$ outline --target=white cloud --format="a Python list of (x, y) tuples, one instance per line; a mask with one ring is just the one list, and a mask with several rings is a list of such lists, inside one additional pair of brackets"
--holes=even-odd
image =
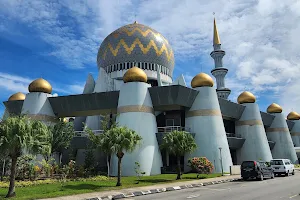
[[(235, 101), (238, 94), (246, 88), (258, 97), (279, 102), (288, 109), (291, 107), (300, 112), (300, 105), (296, 100), (300, 98), (300, 85), (298, 79), (300, 68), (300, 41), (298, 37), (300, 30), (300, 2), (296, 0), (233, 0), (229, 1), (225, 0), (172, 0), (168, 1), (154, 0), (146, 0), (138, 2), (128, 0), (124, 1), (118, 0), (113, 1), (103, 0), (99, 1), (95, 0), (85, 1), (66, 0), (60, 3), (37, 0), (25, 1), (3, 0), (0, 10), (3, 15), (20, 21), (29, 24), (39, 32), (42, 39), (52, 45), (53, 49), (50, 53), (63, 61), (68, 67), (82, 67), (86, 64), (95, 63), (97, 50), (101, 42), (106, 35), (120, 26), (133, 21), (135, 12), (139, 22), (150, 26), (162, 33), (169, 41), (173, 47), (176, 60), (186, 60), (200, 57), (209, 63), (207, 67), (208, 71), (214, 66), (209, 54), (212, 49), (212, 13), (215, 12), (223, 49), (227, 52), (224, 58), (224, 65), (229, 67), (229, 73), (226, 81), (228, 86), (232, 91), (230, 98)], [(74, 85), (69, 87), (67, 91), (72, 91), (78, 93), (82, 93), (82, 87)], [(186, 83), (194, 76), (193, 72), (186, 72)], [(68, 21), (63, 22), (60, 17), (63, 12)]]
[[(26, 94), (27, 92), (28, 94), (28, 85), (36, 78), (21, 77), (21, 76), (4, 73), (0, 72), (0, 91), (4, 89), (5, 90), (10, 92), (11, 93), (21, 92)], [(66, 95), (75, 94), (81, 94), (83, 91), (84, 84), (82, 83), (83, 84), (59, 85), (52, 85), (54, 91), (62, 93)], [(58, 94), (54, 92), (53, 96), (58, 96)]]

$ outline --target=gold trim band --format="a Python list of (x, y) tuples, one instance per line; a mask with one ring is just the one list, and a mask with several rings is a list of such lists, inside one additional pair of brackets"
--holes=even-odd
[(39, 114), (26, 114), (26, 116), (35, 120), (43, 121), (52, 122), (57, 122), (59, 121), (57, 117), (47, 115)]
[(128, 106), (124, 106), (120, 107), (117, 109), (117, 113), (121, 113), (134, 112), (141, 112), (154, 114), (154, 109), (152, 107), (141, 105), (132, 105)]
[(234, 125), (239, 126), (248, 125), (252, 126), (253, 125), (263, 125), (262, 121), (260, 120), (246, 120), (244, 121), (236, 121), (236, 124)]
[(269, 128), (265, 131), (268, 132), (289, 132), (289, 129), (287, 128)]
[(204, 109), (200, 109), (202, 110), (198, 110), (188, 111), (188, 112), (186, 117), (189, 118), (189, 117), (202, 116), (222, 116), (221, 112), (220, 110)]
[(291, 136), (300, 136), (300, 132), (293, 132), (292, 131)]

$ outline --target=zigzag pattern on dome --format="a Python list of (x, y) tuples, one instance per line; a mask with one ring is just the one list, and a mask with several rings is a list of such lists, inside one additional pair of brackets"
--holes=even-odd
[(114, 38), (117, 38), (121, 35), (119, 34), (125, 32), (128, 36), (132, 36), (135, 32), (139, 32), (143, 37), (147, 37), (149, 33), (153, 34), (156, 37), (162, 38), (167, 44), (169, 44), (168, 40), (165, 39), (160, 33), (156, 33), (152, 30), (148, 28), (148, 29), (144, 31), (137, 27), (135, 27), (131, 30), (130, 30), (127, 28), (131, 26), (126, 26), (124, 27), (123, 27), (119, 29), (112, 33)]
[(125, 39), (121, 39), (118, 43), (115, 50), (109, 42), (102, 56), (102, 59), (105, 60), (108, 49), (109, 49), (111, 53), (115, 56), (119, 55), (118, 54), (118, 52), (121, 46), (122, 45), (127, 53), (128, 54), (130, 55), (136, 46), (138, 45), (143, 53), (143, 54), (147, 54), (151, 48), (152, 47), (153, 47), (155, 51), (157, 56), (161, 56), (164, 51), (168, 60), (169, 61), (174, 62), (174, 55), (172, 49), (169, 53), (167, 48), (164, 43), (160, 49), (159, 49), (153, 40), (150, 40), (150, 41), (146, 47), (144, 47), (144, 46), (138, 38), (136, 38), (133, 43), (129, 47), (124, 40)]

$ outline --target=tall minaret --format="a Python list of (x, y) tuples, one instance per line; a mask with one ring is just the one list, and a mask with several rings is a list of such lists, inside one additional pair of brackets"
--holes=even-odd
[(228, 71), (228, 69), (223, 67), (223, 64), (222, 59), (226, 52), (221, 49), (221, 44), (218, 32), (216, 25), (216, 21), (214, 18), (214, 29), (213, 44), (214, 50), (213, 50), (210, 55), (214, 60), (215, 64), (215, 68), (211, 71), (212, 75), (216, 78), (217, 88), (217, 94), (219, 98), (222, 98), (227, 99), (231, 92), (231, 90), (225, 87), (225, 77)]

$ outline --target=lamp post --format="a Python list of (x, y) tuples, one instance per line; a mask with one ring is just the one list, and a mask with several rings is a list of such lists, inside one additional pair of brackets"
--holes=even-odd
[(223, 148), (219, 147), (220, 155), (220, 161), (222, 173), (222, 177), (224, 174), (223, 170), (222, 157), (222, 151), (221, 153), (222, 149)]

